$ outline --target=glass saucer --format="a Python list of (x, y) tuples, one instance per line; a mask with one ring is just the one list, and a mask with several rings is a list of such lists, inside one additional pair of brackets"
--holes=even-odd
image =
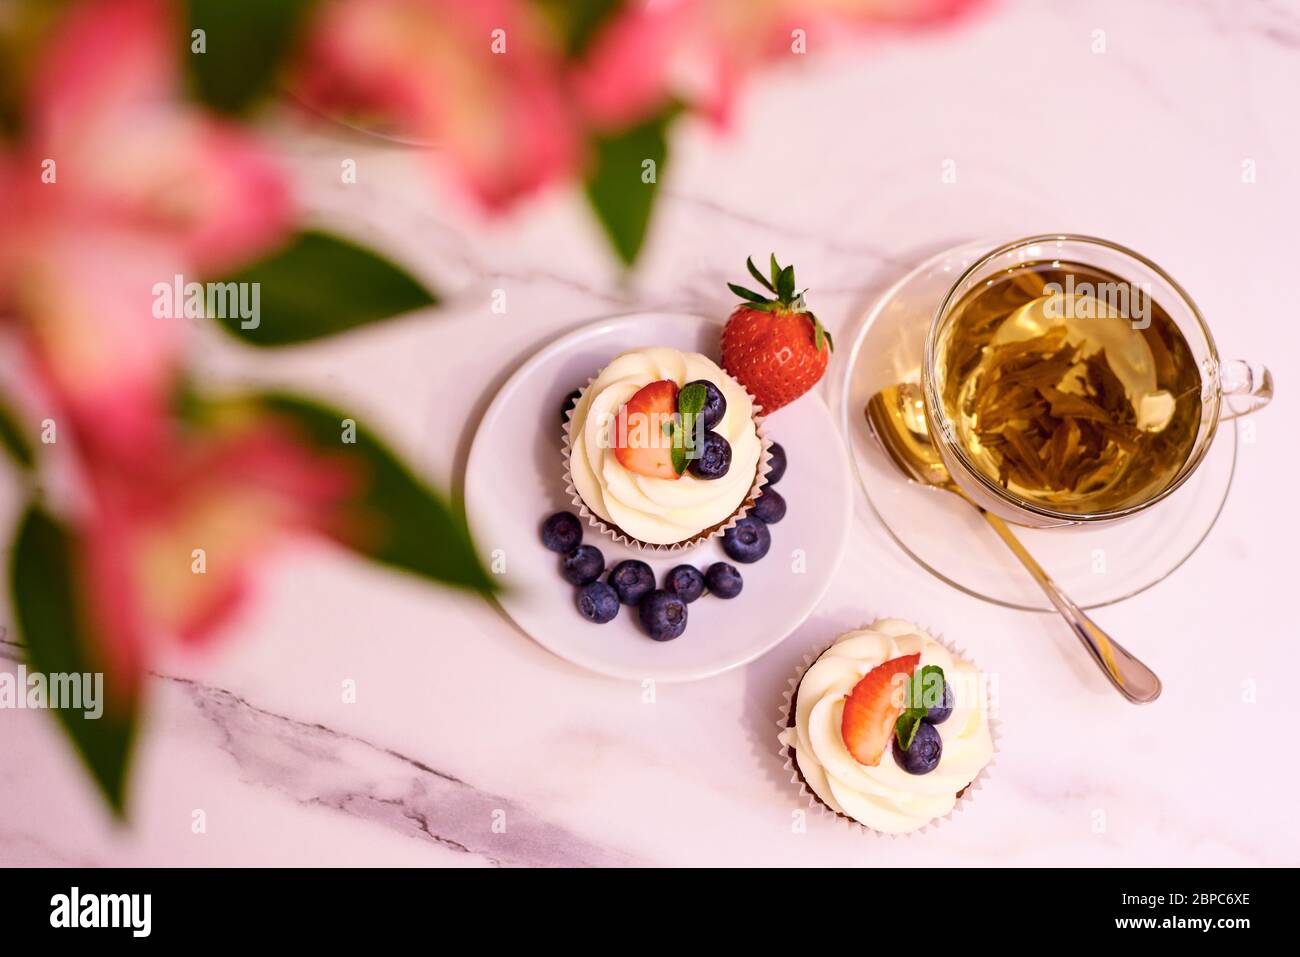
[[(1030, 611), (1054, 611), (1026, 571), (972, 506), (955, 494), (908, 482), (891, 462), (870, 433), (864, 412), (868, 399), (887, 384), (919, 380), (925, 336), (936, 307), (963, 271), (998, 242), (975, 241), (941, 252), (922, 263), (884, 292), (866, 312), (855, 335), (838, 393), (841, 422), (861, 484), (876, 515), (899, 546), (931, 574), (970, 595), (1003, 606)], [(1186, 561), (1206, 538), (1223, 508), (1236, 464), (1237, 423), (1225, 421), (1201, 465), (1181, 489), (1153, 508), (1109, 525), (1047, 529), (1014, 528), (1031, 553), (1079, 605), (1090, 609), (1122, 601), (1162, 581)]]

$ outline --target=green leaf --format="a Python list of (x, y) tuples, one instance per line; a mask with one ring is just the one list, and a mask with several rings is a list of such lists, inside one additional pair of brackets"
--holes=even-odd
[(675, 472), (679, 476), (684, 473), (687, 468), (691, 443), (691, 437), (686, 430), (686, 421), (689, 417), (678, 414), (673, 416), (673, 420), (665, 423), (663, 427), (664, 435), (671, 441), (670, 459)]
[[(47, 676), (101, 673), (84, 624), (77, 613), (80, 604), (74, 586), (73, 541), (63, 527), (38, 507), (30, 508), (22, 521), (13, 550), (10, 572), (13, 606), (19, 631), (24, 639), (32, 672)], [(53, 709), (116, 816), (125, 817), (125, 785), (138, 718), (138, 701), (113, 690), (112, 683), (101, 682), (103, 712), (97, 718), (86, 716), (86, 707)]]
[(771, 271), (770, 287), (775, 291), (778, 286), (780, 277), (782, 270), (773, 252), (770, 257), (770, 273)]
[(727, 284), (729, 289), (738, 296), (750, 302), (757, 303), (766, 303), (770, 300), (763, 296), (745, 288), (729, 282)]
[(942, 706), (945, 680), (943, 669), (937, 665), (926, 665), (914, 674), (909, 689), (908, 706), (924, 713), (933, 707)]
[[(304, 342), (334, 334), (435, 304), (436, 297), (405, 271), (380, 256), (340, 238), (322, 232), (310, 231), (298, 234), (285, 248), (217, 282), (257, 284), (224, 289), (242, 291), (244, 310), (228, 306), (229, 296), (216, 300), (216, 319), (231, 333), (250, 345), (273, 346)], [(250, 308), (255, 292), (257, 309)]]
[(623, 6), (623, 0), (534, 0), (556, 27), (562, 39), (567, 58), (571, 60), (579, 58), (587, 49), (601, 30)]
[(696, 441), (698, 437), (696, 433), (701, 421), (700, 415), (707, 401), (708, 391), (703, 382), (692, 382), (679, 391), (678, 398), (678, 411), (681, 427), (675, 431), (672, 458), (674, 468), (679, 476), (684, 473), (690, 460), (695, 458)]
[(747, 268), (751, 275), (760, 283), (762, 287), (774, 293), (775, 290), (770, 281), (758, 270), (753, 261), (752, 257), (748, 257), (746, 262)]
[[(240, 112), (271, 93), (302, 24), (318, 0), (188, 0), (188, 27), (183, 38), (183, 57), (188, 69), (190, 84), (197, 98), (213, 109), (229, 113)], [(203, 52), (198, 52), (195, 30), (202, 30)]]
[(911, 711), (907, 711), (896, 720), (895, 732), (900, 747), (904, 752), (909, 749), (922, 722), (921, 716)]
[(904, 711), (896, 721), (895, 731), (900, 748), (905, 751), (909, 749), (920, 725), (931, 707), (936, 707), (942, 704), (945, 678), (942, 668), (936, 665), (926, 665), (913, 674), (906, 687)]
[(634, 263), (646, 236), (659, 180), (663, 175), (667, 151), (666, 128), (678, 109), (673, 107), (658, 116), (615, 135), (597, 138), (594, 143), (595, 162), (585, 184), (588, 199), (608, 238), (623, 263), (629, 267)]
[(778, 277), (776, 285), (778, 297), (784, 301), (788, 301), (792, 299), (794, 295), (794, 270), (792, 265), (783, 268)]
[(708, 394), (707, 387), (701, 382), (692, 382), (683, 388), (678, 395), (678, 410), (684, 416), (688, 414), (696, 414), (702, 411), (707, 400)]
[(34, 455), (31, 445), (22, 429), (14, 420), (8, 410), (0, 405), (0, 445), (12, 458), (16, 464), (25, 469), (30, 469), (34, 463)]
[(674, 444), (671, 451), (671, 459), (673, 468), (677, 475), (682, 475), (686, 470), (688, 466), (688, 457), (687, 452), (682, 443), (675, 436)]
[(356, 531), (338, 537), (341, 543), (364, 557), (438, 582), (487, 595), (498, 590), (495, 580), (484, 568), (475, 552), (459, 505), (452, 505), (415, 475), (375, 434), (358, 424), (351, 416), (304, 398), (281, 393), (257, 395), (254, 400), (268, 412), (292, 420), (322, 454), (343, 456), (355, 465), (359, 478), (357, 494), (343, 506)]

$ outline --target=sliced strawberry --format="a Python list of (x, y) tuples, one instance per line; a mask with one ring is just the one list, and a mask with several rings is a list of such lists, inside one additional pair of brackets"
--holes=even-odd
[(612, 443), (617, 460), (627, 469), (639, 475), (674, 480), (681, 478), (674, 467), (672, 458), (673, 438), (666, 426), (670, 425), (677, 410), (678, 386), (672, 380), (660, 380), (646, 385), (633, 395), (619, 412), (613, 426)]
[(918, 653), (889, 660), (874, 668), (857, 683), (845, 701), (841, 725), (841, 734), (846, 747), (858, 763), (869, 766), (877, 766), (890, 741), (897, 720), (904, 710), (905, 685), (899, 675), (911, 676), (920, 662)]

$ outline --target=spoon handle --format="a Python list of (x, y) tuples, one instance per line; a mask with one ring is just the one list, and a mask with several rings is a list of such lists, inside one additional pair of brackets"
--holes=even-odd
[(1030, 573), (1046, 595), (1117, 690), (1131, 702), (1140, 704), (1152, 702), (1161, 694), (1162, 686), (1158, 676), (1147, 666), (1111, 638), (1070, 599), (1061, 590), (1027, 550), (1001, 518), (984, 510), (978, 510)]

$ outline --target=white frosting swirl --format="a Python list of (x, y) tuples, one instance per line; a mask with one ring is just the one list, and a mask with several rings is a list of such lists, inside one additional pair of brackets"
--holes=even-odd
[[(989, 726), (986, 688), (977, 670), (911, 623), (898, 619), (879, 619), (868, 628), (843, 635), (809, 668), (798, 685), (795, 724), (781, 732), (781, 743), (794, 748), (798, 767), (809, 787), (826, 805), (870, 828), (885, 833), (907, 833), (951, 812), (957, 796), (992, 759), (993, 745)], [(939, 765), (929, 773), (916, 776), (900, 768), (889, 747), (876, 767), (859, 764), (850, 754), (840, 734), (844, 701), (861, 678), (881, 663), (920, 651), (920, 665), (940, 665), (954, 696), (954, 710), (947, 721), (935, 725), (943, 744)]]
[[(666, 346), (630, 350), (613, 359), (582, 394), (570, 418), (570, 473), (575, 489), (591, 512), (643, 543), (661, 545), (680, 543), (728, 519), (743, 502), (754, 484), (762, 447), (753, 419), (753, 405), (747, 392), (712, 360), (699, 353), (684, 353)], [(667, 379), (680, 386), (700, 378), (718, 386), (728, 404), (724, 417), (713, 429), (729, 441), (733, 457), (727, 474), (718, 479), (702, 480), (688, 472), (676, 480), (644, 476), (628, 470), (619, 462), (612, 447), (610, 432), (620, 408), (646, 384)]]

